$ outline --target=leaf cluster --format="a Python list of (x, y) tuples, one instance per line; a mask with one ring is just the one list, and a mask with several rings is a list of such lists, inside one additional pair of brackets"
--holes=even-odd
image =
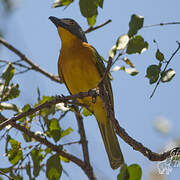
[[(34, 179), (40, 175), (41, 170), (45, 170), (47, 179), (53, 179), (55, 180), (60, 178), (62, 173), (62, 168), (61, 161), (68, 163), (70, 161), (64, 157), (58, 155), (53, 153), (51, 149), (37, 142), (32, 138), (26, 134), (22, 133), (21, 136), (23, 138), (16, 138), (16, 136), (12, 137), (11, 134), (12, 127), (10, 125), (4, 129), (5, 132), (1, 139), (4, 138), (6, 142), (5, 147), (5, 155), (7, 156), (8, 160), (11, 165), (5, 168), (0, 166), (0, 171), (8, 174), (15, 179), (23, 179), (22, 173), (22, 169), (24, 169), (29, 179)], [(60, 144), (60, 140), (64, 137), (70, 134), (74, 130), (70, 127), (64, 130), (60, 125), (61, 115), (58, 119), (57, 115), (60, 114), (62, 115), (72, 110), (68, 107), (64, 107), (66, 106), (62, 103), (44, 109), (35, 114), (21, 118), (19, 121), (20, 124), (24, 125), (27, 130), (33, 131), (33, 127), (35, 124), (38, 125), (38, 130), (33, 132), (37, 135), (44, 137), (50, 141), (54, 141), (55, 143), (59, 144), (59, 148), (64, 149), (63, 145)], [(22, 107), (23, 108), (19, 107), (15, 104), (11, 103), (12, 100), (17, 98), (20, 94), (19, 85), (17, 84), (14, 85), (12, 81), (15, 73), (15, 69), (13, 65), (9, 63), (2, 73), (0, 86), (1, 91), (1, 95), (0, 110), (2, 114), (5, 110), (8, 110), (16, 113), (16, 115), (29, 110), (30, 109), (53, 99), (55, 97), (45, 96), (41, 97), (39, 88), (37, 91), (38, 92), (37, 103), (33, 105), (27, 104)]]

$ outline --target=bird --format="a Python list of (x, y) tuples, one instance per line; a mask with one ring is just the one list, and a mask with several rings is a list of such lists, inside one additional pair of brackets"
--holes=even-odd
[[(58, 73), (60, 78), (65, 84), (70, 94), (76, 94), (82, 92), (86, 92), (97, 87), (101, 80), (106, 70), (105, 66), (101, 57), (98, 53), (96, 49), (88, 43), (87, 39), (84, 32), (80, 26), (75, 20), (68, 18), (62, 18), (60, 19), (51, 15), (49, 18), (56, 27), (61, 41), (61, 47), (60, 54), (58, 60)], [(88, 110), (93, 113), (97, 121), (104, 144), (108, 157), (110, 165), (112, 169), (116, 169), (121, 166), (124, 162), (124, 160), (116, 134), (111, 121), (108, 116), (107, 111), (103, 103), (103, 100), (98, 96), (94, 102), (92, 101), (92, 97), (86, 97), (82, 99), (77, 99), (77, 101), (81, 103), (86, 105)], [(112, 89), (109, 77), (105, 76), (104, 85), (109, 97), (112, 108), (114, 113), (113, 94)]]

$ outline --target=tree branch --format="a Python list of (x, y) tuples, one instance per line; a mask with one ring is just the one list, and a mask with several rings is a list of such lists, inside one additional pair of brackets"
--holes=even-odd
[(77, 120), (79, 131), (80, 137), (80, 141), (82, 145), (82, 146), (84, 161), (88, 170), (89, 176), (90, 177), (91, 177), (90, 179), (94, 180), (96, 179), (94, 175), (92, 165), (91, 167), (89, 156), (88, 145), (86, 136), (83, 122), (83, 119), (81, 115), (78, 107), (76, 106), (74, 106), (75, 114)]
[[(48, 101), (34, 108), (30, 108), (30, 109), (20, 114), (9, 119), (5, 121), (0, 124), (0, 130), (4, 128), (5, 126), (10, 125), (11, 125), (11, 123), (16, 121), (22, 118), (30, 115), (33, 114), (38, 111), (45, 108), (49, 108), (51, 106), (62, 102), (68, 104), (75, 104), (72, 100), (74, 100), (78, 98), (82, 99), (82, 98), (90, 96), (94, 97), (97, 92), (94, 90), (90, 90), (87, 92), (81, 92), (77, 94), (66, 96), (57, 96), (54, 100), (50, 101)], [(82, 104), (78, 103), (76, 104), (81, 105)], [(83, 103), (82, 106), (84, 106)]]
[[(166, 71), (167, 67), (171, 61), (172, 59), (176, 54), (179, 50), (180, 48), (180, 42), (177, 41), (178, 47), (177, 48), (169, 59), (166, 63), (166, 66), (165, 66), (163, 71), (161, 72), (164, 73)], [(151, 98), (152, 98), (157, 88), (161, 81), (161, 77), (160, 77), (157, 83), (156, 84), (156, 85), (150, 97)]]
[(10, 44), (5, 40), (1, 37), (0, 38), (0, 43), (1, 43), (7, 48), (11, 51), (15, 53), (18, 56), (32, 67), (32, 69), (33, 69), (38, 72), (39, 72), (52, 80), (59, 83), (62, 83), (59, 78), (59, 77), (49, 73), (43, 69), (39, 67), (39, 66), (34, 63), (27, 57), (12, 45)]
[(113, 21), (110, 19), (108, 20), (104, 23), (98, 26), (94, 27), (92, 27), (92, 26), (88, 28), (88, 29), (84, 31), (84, 33), (88, 33), (98, 29), (110, 23), (111, 22)]
[(5, 173), (2, 171), (0, 171), (0, 175), (1, 174), (5, 176), (10, 180), (15, 180), (13, 177), (9, 176)]
[(143, 26), (143, 28), (146, 28), (158, 26), (171, 25), (175, 25), (180, 24), (180, 22), (169, 22), (167, 23), (162, 23), (150, 25)]
[[(88, 178), (89, 176), (89, 167), (88, 169), (86, 165), (83, 165), (81, 160), (77, 161), (76, 162), (77, 158), (64, 152), (61, 152), (59, 147), (56, 146), (51, 143), (45, 139), (41, 137), (36, 135), (32, 132), (28, 130), (24, 127), (15, 123), (16, 120), (34, 113), (44, 108), (50, 107), (50, 106), (61, 102), (70, 103), (69, 100), (79, 98), (83, 98), (88, 96), (92, 96), (93, 97), (96, 92), (95, 90), (91, 90), (87, 92), (84, 92), (69, 96), (59, 96), (54, 100), (45, 103), (40, 105), (35, 108), (33, 108), (14, 117), (7, 120), (0, 124), (0, 130), (4, 127), (9, 124), (19, 130), (23, 132), (29, 136), (46, 145), (51, 148), (55, 151), (59, 153), (60, 152), (62, 156), (63, 156), (69, 159), (80, 166), (80, 167), (87, 172), (84, 173), (88, 174)], [(128, 134), (119, 124), (117, 120), (114, 118), (110, 118), (112, 122), (117, 134), (128, 144), (135, 150), (140, 152), (150, 160), (153, 161), (162, 161), (169, 157), (172, 150), (164, 153), (160, 154), (153, 152), (142, 144), (131, 137)], [(111, 113), (112, 109), (110, 109)], [(88, 161), (87, 158), (86, 161)]]
[(151, 161), (162, 161), (169, 157), (171, 154), (172, 150), (165, 152), (160, 154), (153, 152), (142, 144), (131, 137), (130, 137), (126, 131), (121, 127), (120, 126), (117, 120), (115, 119), (113, 119), (113, 124), (117, 134), (128, 144), (135, 150), (140, 152), (145, 156)]
[[(73, 155), (66, 152), (62, 150), (61, 149), (59, 146), (53, 144), (46, 139), (38, 135), (37, 135), (33, 132), (27, 129), (23, 126), (18, 124), (15, 122), (11, 122), (12, 127), (13, 127), (22, 132), (28, 136), (34, 139), (38, 142), (40, 142), (40, 143), (45, 145), (60, 155), (68, 159), (77, 165), (83, 170), (90, 180), (95, 180), (95, 179), (94, 175), (92, 178), (90, 171), (89, 172), (89, 167), (87, 167), (87, 164), (78, 158)], [(0, 117), (1, 121), (5, 121), (6, 118), (1, 115)]]

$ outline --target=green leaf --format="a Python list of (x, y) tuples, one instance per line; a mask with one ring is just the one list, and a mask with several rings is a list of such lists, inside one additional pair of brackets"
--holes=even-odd
[(137, 53), (141, 54), (142, 53), (146, 50), (148, 49), (148, 43), (145, 41), (144, 41), (143, 37), (142, 37), (138, 35), (130, 39), (130, 41), (129, 41), (126, 53), (129, 54), (133, 54)]
[(21, 143), (11, 138), (9, 141), (9, 142), (11, 145), (12, 149), (19, 149), (20, 147), (20, 145)]
[(43, 160), (43, 156), (41, 152), (43, 151), (40, 149), (35, 148), (31, 151), (31, 155), (33, 163), (33, 174), (36, 178), (38, 176), (40, 171), (42, 167), (41, 166), (41, 161)]
[(92, 116), (93, 114), (85, 108), (84, 107), (82, 113), (85, 117), (89, 116)]
[(59, 155), (55, 154), (57, 155), (53, 155), (47, 160), (46, 169), (46, 175), (49, 180), (59, 180), (61, 176), (62, 172), (62, 167), (60, 163), (60, 160)]
[(99, 7), (103, 8), (103, 6), (104, 0), (99, 0)]
[(68, 6), (75, 0), (55, 0), (53, 4), (52, 3), (52, 8), (55, 8), (64, 6)]
[(131, 19), (129, 23), (129, 32), (128, 33), (129, 37), (131, 37), (135, 35), (136, 33), (137, 35), (138, 30), (142, 28), (143, 26), (144, 21), (144, 17), (133, 14), (131, 17)]
[(146, 77), (149, 79), (149, 83), (152, 84), (156, 82), (158, 80), (160, 72), (160, 67), (157, 65), (151, 65), (147, 68), (146, 73)]
[(15, 164), (14, 165), (18, 163), (20, 159), (21, 161), (23, 157), (23, 155), (22, 150), (16, 150), (12, 149), (8, 151), (8, 158), (11, 164)]
[(38, 100), (39, 102), (41, 98), (40, 92), (40, 90), (41, 89), (37, 88)]
[(12, 170), (13, 166), (11, 166), (7, 168), (0, 168), (0, 171), (4, 173), (8, 173)]
[[(53, 105), (51, 107), (42, 109), (40, 112), (40, 115), (46, 117), (51, 114), (55, 114), (56, 112), (56, 108), (55, 107), (57, 106)], [(52, 96), (42, 96), (42, 98), (39, 102), (39, 103), (34, 105), (34, 107), (37, 107), (39, 105), (52, 100), (56, 98)]]
[(45, 150), (45, 153), (44, 158), (50, 153), (52, 152), (52, 148), (51, 150), (48, 146)]
[(91, 27), (95, 25), (96, 21), (96, 19), (97, 15), (93, 15), (95, 16), (89, 17), (87, 19), (88, 23)]
[(117, 50), (121, 50), (125, 49), (129, 41), (129, 36), (126, 34), (119, 36), (119, 38), (117, 40), (116, 44), (116, 48)]
[(175, 76), (176, 72), (172, 69), (171, 68), (167, 70), (166, 71), (161, 73), (161, 82), (163, 82), (163, 83), (171, 81), (174, 76)]
[(11, 79), (13, 78), (15, 70), (14, 66), (13, 66), (10, 62), (5, 70), (4, 70), (2, 74), (2, 78), (3, 78), (5, 82), (5, 86), (8, 86)]
[(72, 131), (73, 133), (73, 129), (70, 127), (67, 128), (67, 129), (61, 132), (61, 137), (62, 137), (69, 135)]
[(138, 74), (139, 72), (137, 69), (133, 68), (126, 68), (125, 71), (132, 76), (134, 76)]
[(50, 135), (52, 136), (55, 142), (57, 142), (61, 137), (61, 129), (59, 125), (59, 121), (57, 119), (53, 118), (54, 119), (51, 119), (49, 126)]
[(30, 104), (27, 104), (23, 106), (22, 111), (23, 112), (27, 111), (31, 108)]
[(20, 110), (15, 104), (7, 103), (4, 102), (0, 103), (0, 112), (3, 110), (11, 110), (17, 112), (21, 111)]
[(98, 14), (97, 10), (98, 4), (99, 3), (98, 0), (80, 0), (79, 3), (81, 14), (85, 17), (89, 18), (93, 16)]
[(157, 49), (156, 54), (156, 59), (160, 61), (163, 61), (164, 59), (164, 54), (159, 51), (161, 50)]
[(117, 177), (117, 180), (129, 180), (129, 174), (128, 169), (126, 164), (123, 164), (120, 170), (120, 172)]
[(129, 179), (127, 180), (140, 180), (142, 176), (142, 171), (141, 167), (137, 164), (133, 164), (129, 166), (128, 165)]
[(61, 156), (60, 157), (60, 158), (63, 162), (68, 163), (71, 161), (65, 157)]
[(29, 178), (29, 180), (32, 180), (31, 170), (31, 166), (30, 161), (26, 164), (25, 169), (27, 174)]
[(8, 150), (8, 158), (11, 164), (17, 164), (19, 160), (22, 160), (23, 156), (22, 150), (20, 148), (21, 146), (20, 145), (21, 143), (11, 138), (10, 140), (9, 138), (8, 142), (11, 144), (11, 148), (12, 149)]
[(18, 84), (13, 85), (12, 83), (10, 86), (5, 87), (3, 94), (2, 102), (3, 101), (7, 101), (18, 97), (20, 93), (19, 86)]

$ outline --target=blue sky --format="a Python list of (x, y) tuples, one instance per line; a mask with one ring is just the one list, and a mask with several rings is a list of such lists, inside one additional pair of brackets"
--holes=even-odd
[[(176, 41), (179, 40), (180, 25), (169, 25), (171, 26), (153, 27), (140, 30), (139, 32), (149, 44), (149, 50), (140, 55), (134, 55), (128, 56), (132, 61), (140, 72), (137, 76), (132, 77), (124, 72), (117, 72), (113, 73), (114, 80), (112, 81), (115, 103), (115, 108), (116, 116), (121, 126), (133, 137), (154, 151), (158, 152), (169, 142), (173, 139), (180, 137), (179, 107), (180, 107), (179, 95), (180, 89), (179, 61), (180, 52), (174, 57), (169, 67), (173, 68), (176, 72), (176, 75), (172, 82), (165, 84), (160, 84), (153, 98), (149, 99), (154, 86), (149, 85), (148, 80), (145, 76), (147, 66), (151, 64), (158, 64), (155, 58), (156, 46), (153, 42), (154, 38), (158, 43), (159, 48), (164, 54), (167, 60), (177, 47)], [(57, 61), (61, 44), (55, 27), (47, 18), (52, 15), (60, 18), (69, 17), (77, 20), (85, 31), (88, 27), (85, 17), (81, 16), (78, 5), (78, 1), (76, 1), (64, 11), (63, 8), (52, 9), (51, 5), (53, 1), (41, 0), (35, 1), (28, 0), (21, 1), (11, 17), (7, 18), (5, 36), (6, 40), (15, 46), (41, 67), (53, 74), (57, 74)], [(141, 0), (133, 1), (111, 1), (105, 0), (103, 10), (99, 9), (99, 15), (97, 19), (97, 25), (102, 23), (111, 18), (113, 22), (98, 30), (87, 34), (88, 42), (93, 45), (104, 58), (107, 58), (109, 49), (115, 44), (116, 40), (119, 36), (128, 32), (128, 24), (132, 14), (144, 16), (144, 24), (149, 25), (158, 23), (179, 21), (180, 17), (179, 11), (180, 1), (178, 0), (170, 1), (156, 0), (146, 1)], [(114, 179), (119, 171), (114, 171), (110, 168), (100, 135), (95, 119), (92, 116), (84, 119), (89, 145), (91, 161), (98, 179), (102, 180)], [(34, 104), (37, 96), (36, 90), (39, 86), (42, 95), (50, 95), (62, 94), (67, 95), (68, 93), (64, 85), (58, 85), (40, 74), (35, 72), (29, 72), (26, 74), (17, 76), (17, 82), (22, 83), (21, 88), (21, 96), (17, 100), (19, 105), (22, 106), (27, 103)], [(148, 171), (150, 167), (157, 164), (156, 162), (151, 162), (138, 152), (134, 151), (131, 147), (119, 139), (125, 159), (128, 165), (137, 163), (143, 168), (143, 179), (146, 179)], [(172, 124), (172, 131), (167, 135), (163, 135), (156, 132), (153, 127), (153, 121), (157, 116), (162, 116), (168, 119)], [(76, 122), (73, 114), (69, 114), (63, 121), (61, 125), (65, 128), (72, 126), (75, 130), (73, 134), (65, 138), (63, 143), (79, 139), (76, 126)], [(85, 180), (86, 177), (79, 167), (77, 167), (72, 163), (63, 164), (65, 169), (69, 174), (71, 179)], [(9, 59), (18, 58), (4, 48), (1, 51), (0, 58)], [(81, 152), (79, 146), (73, 145), (67, 148), (70, 152), (80, 156)], [(179, 168), (174, 168), (168, 179), (175, 180), (178, 175), (180, 177)], [(68, 179), (63, 173), (63, 180)]]

